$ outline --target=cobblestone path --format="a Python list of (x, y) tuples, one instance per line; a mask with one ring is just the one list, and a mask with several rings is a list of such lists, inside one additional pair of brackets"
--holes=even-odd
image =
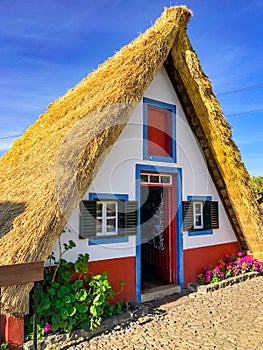
[(80, 340), (56, 347), (57, 350), (90, 349), (116, 350), (121, 349), (178, 349), (182, 350), (195, 349), (201, 349), (210, 350), (214, 349), (227, 350), (263, 350), (263, 276), (262, 276), (204, 295), (193, 293), (163, 305), (156, 309), (151, 313), (125, 326), (117, 326), (107, 334), (103, 334), (88, 341)]

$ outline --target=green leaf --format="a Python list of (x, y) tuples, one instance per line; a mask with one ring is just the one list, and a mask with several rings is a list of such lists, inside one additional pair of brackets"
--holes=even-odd
[(78, 319), (81, 321), (86, 321), (88, 317), (88, 314), (86, 313), (79, 313), (78, 315)]
[(55, 303), (55, 307), (58, 309), (62, 308), (63, 307), (63, 303), (59, 300), (58, 299)]
[(88, 306), (86, 305), (80, 304), (76, 304), (76, 306), (77, 310), (81, 313), (86, 313), (88, 310)]
[(99, 304), (103, 303), (105, 300), (104, 295), (100, 293), (101, 294), (99, 294), (94, 298), (93, 303), (96, 304), (98, 303)]
[(76, 300), (80, 301), (84, 301), (85, 300), (87, 296), (87, 292), (86, 290), (82, 288), (79, 292), (77, 292), (75, 296)]
[(69, 295), (65, 295), (64, 299), (64, 303), (69, 304), (71, 301), (71, 297)]
[(68, 309), (68, 313), (71, 318), (74, 314), (75, 316), (75, 314), (77, 310), (75, 306), (70, 307)]
[(51, 286), (56, 289), (60, 287), (60, 284), (57, 282), (53, 282), (52, 281)]
[(59, 323), (52, 323), (51, 328), (52, 331), (55, 332), (59, 329)]
[(54, 324), (58, 324), (60, 320), (60, 315), (58, 314), (56, 314), (52, 316), (51, 320), (52, 322), (50, 323)]
[(70, 293), (69, 295), (70, 299), (70, 301), (72, 304), (75, 300), (75, 298), (74, 294)]
[(66, 286), (62, 285), (59, 289), (57, 293), (58, 297), (62, 299), (64, 296), (70, 293), (70, 288), (69, 288)]
[(48, 290), (48, 294), (52, 295), (53, 297), (56, 293), (56, 289), (54, 288), (49, 288)]
[(62, 269), (61, 274), (61, 276), (64, 281), (69, 282), (71, 279), (71, 273), (67, 271), (63, 271)]
[(84, 284), (82, 280), (78, 279), (79, 280), (75, 280), (72, 285), (72, 288), (75, 290), (84, 286), (82, 285)]
[(64, 330), (67, 326), (68, 323), (66, 322), (68, 321), (62, 320), (59, 322), (59, 328), (62, 330)]
[(94, 316), (98, 316), (97, 307), (95, 305), (91, 305), (90, 309), (90, 313)]
[(63, 308), (62, 307), (60, 311), (61, 317), (63, 320), (66, 320), (69, 316), (67, 309)]

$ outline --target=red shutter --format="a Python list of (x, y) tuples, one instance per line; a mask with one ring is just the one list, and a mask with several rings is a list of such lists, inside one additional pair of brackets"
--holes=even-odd
[(171, 113), (169, 110), (152, 105), (148, 105), (148, 154), (150, 155), (170, 157), (171, 155)]

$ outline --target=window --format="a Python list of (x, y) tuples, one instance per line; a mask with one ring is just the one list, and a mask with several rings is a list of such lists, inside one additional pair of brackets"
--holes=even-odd
[(193, 217), (194, 229), (203, 229), (203, 203), (201, 202), (193, 202)]
[(125, 236), (132, 235), (136, 235), (137, 231), (137, 201), (126, 201), (122, 199), (108, 200), (103, 199), (103, 200), (98, 197), (91, 200), (84, 200), (80, 202), (80, 238), (87, 238), (91, 239), (96, 238), (104, 238)]
[(168, 185), (172, 183), (171, 176), (172, 175), (157, 174), (153, 174), (141, 173), (140, 176), (140, 182), (143, 184), (166, 184)]
[(144, 159), (148, 159), (152, 160), (168, 162), (176, 162), (175, 130), (175, 106), (170, 104), (152, 100), (145, 97), (143, 101), (144, 103)]
[(118, 233), (118, 227), (117, 223), (118, 217), (118, 204), (117, 202), (105, 201), (100, 201), (96, 203), (97, 216), (96, 219), (97, 219), (96, 226), (97, 236), (102, 236), (117, 235)]
[(184, 231), (188, 231), (189, 235), (210, 234), (214, 232), (211, 230), (219, 228), (219, 224), (218, 203), (217, 201), (212, 201), (212, 199), (209, 195), (209, 197), (188, 197), (188, 201), (183, 202), (183, 216), (184, 220), (183, 227)]

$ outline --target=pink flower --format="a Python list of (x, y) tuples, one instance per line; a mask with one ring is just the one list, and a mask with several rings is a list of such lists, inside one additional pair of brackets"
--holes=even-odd
[(44, 333), (48, 333), (51, 329), (51, 328), (50, 324), (46, 323), (44, 327)]
[(243, 255), (242, 251), (241, 253), (240, 251), (237, 255), (240, 257), (244, 256)]

